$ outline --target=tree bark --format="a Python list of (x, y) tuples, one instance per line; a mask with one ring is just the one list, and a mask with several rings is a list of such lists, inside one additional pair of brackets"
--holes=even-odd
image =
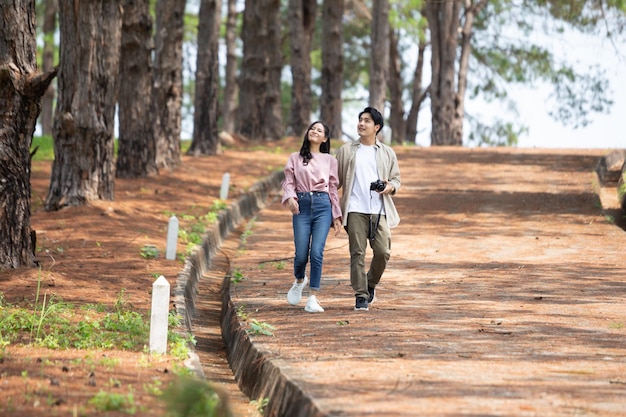
[[(48, 72), (52, 71), (54, 67), (54, 56), (56, 48), (54, 38), (56, 30), (56, 19), (58, 7), (58, 0), (45, 0), (45, 8), (43, 26), (44, 41), (42, 63), (43, 71)], [(52, 136), (54, 102), (56, 93), (54, 87), (54, 83), (51, 83), (43, 97), (42, 102), (42, 108), (40, 116), (40, 121), (43, 135)]]
[(121, 15), (120, 6), (114, 2), (61, 0), (59, 4), (60, 28), (60, 58), (58, 107), (55, 117), (53, 130), (55, 158), (53, 162), (50, 187), (45, 203), (46, 210), (58, 210), (67, 206), (84, 205), (93, 200), (114, 200), (114, 121), (117, 98), (121, 28)]
[(389, 0), (373, 0), (371, 30), (371, 43), (369, 87), (369, 105), (377, 109), (384, 114), (387, 85), (389, 70), (389, 48), (390, 44), (389, 37)]
[(455, 61), (458, 44), (457, 28), (459, 27), (461, 2), (427, 2), (426, 11), (432, 42), (432, 78), (430, 94), (431, 99), (432, 121), (431, 145), (436, 146), (448, 145), (457, 146), (462, 146), (462, 118), (458, 119), (458, 112), (459, 98), (457, 94), (455, 80)]
[(120, 90), (118, 104), (119, 125), (118, 154), (116, 165), (116, 178), (141, 178), (157, 173), (156, 160), (156, 146), (153, 132), (154, 120), (151, 104), (152, 70), (151, 72), (152, 34), (153, 24), (149, 9), (149, 0), (123, 0), (123, 21), (121, 39), (120, 80)]
[(36, 122), (40, 112), (40, 101), (56, 74), (56, 69), (44, 74), (37, 71), (35, 5), (34, 1), (18, 0), (11, 2), (0, 2), (0, 98), (2, 111), (0, 115), (0, 270), (24, 266), (31, 267), (37, 264), (35, 253), (35, 232), (31, 230), (31, 187), (30, 183), (31, 161), (30, 150)]
[(237, 0), (228, 0), (226, 28), (226, 62), (223, 98), (222, 115), (223, 130), (227, 132), (234, 132), (235, 128), (235, 114), (237, 106), (237, 98), (238, 92), (237, 79), (237, 59), (236, 50), (237, 28)]
[(316, 20), (317, 6), (317, 0), (289, 0), (289, 20), (292, 82), (290, 133), (299, 136), (303, 134), (310, 121), (312, 109), (311, 84), (311, 49)]
[(184, 21), (184, 15), (186, 0), (158, 0), (156, 6), (156, 22), (155, 45), (153, 69), (153, 90), (152, 104), (155, 117), (154, 128), (154, 133), (156, 144), (156, 163), (158, 169), (173, 169), (181, 164), (181, 135), (183, 83), (182, 78), (182, 52)]
[(323, 23), (322, 38), (322, 74), (321, 85), (322, 91), (320, 103), (321, 113), (321, 118), (329, 125), (331, 138), (342, 138), (342, 100), (343, 78), (343, 24), (344, 0), (323, 0), (323, 6), (322, 19)]
[(280, 12), (280, 0), (246, 0), (245, 5), (243, 27), (243, 55), (239, 86), (239, 105), (237, 113), (236, 129), (238, 133), (251, 140), (275, 140), (281, 138), (285, 131), (282, 123), (281, 92), (280, 78), (282, 67)]
[(390, 31), (389, 42), (389, 81), (388, 81), (390, 97), (390, 112), (389, 123), (392, 135), (391, 142), (401, 144), (405, 141), (406, 126), (404, 116), (403, 86), (401, 69), (401, 62), (398, 50), (398, 38), (393, 31)]
[[(445, 145), (462, 146), (463, 133), (464, 103), (471, 46), (470, 39), (475, 16), (486, 6), (488, 0), (482, 0), (475, 3), (468, 0), (465, 4), (458, 2), (427, 2), (425, 8), (432, 40), (432, 81), (430, 87), (432, 122), (431, 145)], [(460, 57), (458, 65), (458, 76), (455, 83), (457, 49), (459, 45), (459, 29), (461, 33), (461, 42)]]
[(406, 121), (406, 131), (405, 140), (410, 143), (415, 144), (417, 137), (417, 130), (419, 111), (424, 100), (430, 90), (427, 87), (423, 92), (422, 89), (423, 69), (424, 63), (424, 52), (427, 44), (420, 40), (418, 44), (418, 54), (416, 66), (414, 72), (412, 87), (411, 106)]
[(199, 13), (198, 46), (195, 84), (194, 115), (194, 126), (192, 142), (187, 154), (195, 156), (204, 155), (214, 155), (222, 153), (218, 135), (218, 106), (219, 84), (219, 60), (218, 56), (219, 36), (219, 31), (221, 19), (221, 0), (201, 0)]

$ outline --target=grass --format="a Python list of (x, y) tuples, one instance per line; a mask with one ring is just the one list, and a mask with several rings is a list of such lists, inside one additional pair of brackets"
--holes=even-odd
[[(6, 303), (0, 291), (0, 362), (4, 357), (8, 346), (15, 345), (35, 346), (51, 349), (63, 349), (74, 348), (83, 350), (87, 353), (80, 364), (89, 367), (90, 352), (102, 349), (119, 349), (137, 352), (143, 352), (138, 364), (148, 361), (146, 342), (149, 338), (149, 315), (136, 312), (126, 300), (123, 288), (116, 303), (112, 306), (97, 304), (74, 305), (54, 296), (41, 293), (41, 279), (37, 287), (37, 295), (33, 304), (23, 301), (18, 304)], [(196, 415), (192, 413), (179, 414), (175, 404), (183, 404), (204, 415), (220, 415), (221, 404), (211, 392), (211, 388), (206, 382), (194, 381), (194, 384), (203, 385), (197, 391), (205, 393), (189, 399), (189, 390), (182, 389), (188, 380), (192, 380), (192, 372), (182, 362), (188, 357), (190, 345), (196, 345), (193, 336), (169, 331), (168, 336), (168, 353), (181, 361), (174, 365), (173, 373), (179, 377), (178, 382), (162, 388), (159, 381), (144, 382), (143, 391), (159, 397), (168, 404), (169, 416)], [(220, 212), (226, 208), (226, 201), (216, 200), (208, 210), (181, 214), (179, 235), (187, 249), (185, 254), (176, 254), (182, 261), (192, 248), (202, 243), (202, 238), (207, 228), (216, 222)], [(112, 381), (89, 400), (89, 405), (103, 413), (114, 412), (132, 415), (137, 413), (136, 393), (131, 385), (119, 392), (119, 381)], [(33, 161), (54, 161), (54, 142), (52, 136), (35, 136), (32, 142)], [(254, 334), (272, 335), (273, 326), (254, 321), (249, 332)], [(153, 245), (145, 245), (139, 249), (141, 258), (148, 259), (158, 257), (158, 251)], [(172, 311), (169, 317), (169, 329), (180, 328), (180, 318)], [(190, 140), (182, 140), (180, 152), (185, 153), (191, 144)], [(258, 403), (257, 408), (261, 410), (267, 404), (267, 400)], [(105, 366), (115, 367), (119, 365), (111, 359)], [(9, 404), (0, 413), (12, 409), (13, 405)], [(218, 412), (207, 412), (210, 408), (216, 408)], [(115, 154), (117, 154), (117, 141), (115, 141)], [(242, 275), (234, 279), (245, 279)]]
[(204, 234), (209, 227), (217, 222), (219, 214), (222, 210), (226, 209), (227, 205), (224, 200), (218, 199), (213, 201), (213, 205), (209, 208), (208, 212), (196, 212), (188, 213), (177, 214), (167, 210), (163, 213), (169, 218), (175, 216), (179, 221), (178, 238), (185, 249), (184, 253), (179, 253), (177, 257), (179, 260), (184, 261), (185, 257), (191, 254), (192, 250), (197, 246), (202, 244)]
[[(32, 158), (33, 161), (54, 161), (54, 142), (52, 136), (34, 136), (31, 145), (31, 152), (36, 151)], [(181, 140), (181, 153), (184, 154), (189, 148), (191, 144), (191, 140)], [(118, 143), (117, 138), (114, 143), (115, 151), (114, 151), (117, 156)]]
[[(9, 344), (23, 344), (54, 349), (108, 349), (119, 348), (130, 351), (142, 351), (146, 350), (145, 341), (149, 339), (150, 327), (149, 329), (150, 317), (132, 310), (132, 306), (124, 300), (124, 291), (120, 293), (118, 300), (112, 308), (104, 308), (100, 305), (85, 305), (80, 308), (57, 297), (40, 296), (40, 283), (37, 289), (35, 303), (21, 306), (9, 304), (3, 301), (0, 310), (0, 354)], [(193, 341), (190, 336), (186, 338), (175, 332), (170, 332), (168, 339), (171, 350), (177, 352), (176, 357), (186, 359), (187, 351), (181, 351), (181, 347)], [(174, 328), (181, 322), (172, 311), (170, 317), (170, 328)]]

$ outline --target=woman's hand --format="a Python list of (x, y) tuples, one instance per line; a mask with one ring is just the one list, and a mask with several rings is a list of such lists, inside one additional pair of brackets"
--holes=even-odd
[(299, 204), (297, 200), (295, 198), (291, 197), (287, 200), (287, 204), (292, 214), (297, 215), (299, 214)]

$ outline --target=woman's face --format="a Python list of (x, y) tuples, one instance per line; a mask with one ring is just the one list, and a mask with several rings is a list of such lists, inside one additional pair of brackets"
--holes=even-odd
[(308, 130), (308, 136), (309, 142), (317, 144), (321, 144), (326, 142), (327, 138), (325, 136), (325, 131), (324, 127), (322, 123), (316, 123)]

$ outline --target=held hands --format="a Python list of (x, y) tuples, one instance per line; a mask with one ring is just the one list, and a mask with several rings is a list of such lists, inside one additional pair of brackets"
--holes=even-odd
[(292, 197), (287, 200), (287, 204), (291, 213), (295, 215), (297, 215), (300, 213), (299, 210), (299, 204), (297, 200), (294, 198)]
[(334, 236), (338, 236), (341, 230), (342, 226), (342, 221), (340, 217), (337, 218), (333, 220), (333, 224), (332, 226), (335, 232)]

